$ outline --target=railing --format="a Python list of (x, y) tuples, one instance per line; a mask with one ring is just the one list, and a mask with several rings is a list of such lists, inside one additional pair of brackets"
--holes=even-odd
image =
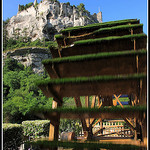
[(102, 127), (101, 127), (99, 122), (98, 124), (94, 126), (93, 131), (93, 133), (97, 133), (95, 132), (99, 130), (102, 128), (104, 129), (99, 133), (98, 132), (97, 136), (110, 137), (132, 137), (133, 135), (132, 131), (128, 128), (126, 130), (124, 127), (124, 121), (122, 120), (110, 120), (106, 122), (104, 122), (102, 123)]

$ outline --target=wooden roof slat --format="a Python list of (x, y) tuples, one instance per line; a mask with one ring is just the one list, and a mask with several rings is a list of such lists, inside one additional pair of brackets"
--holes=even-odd
[[(136, 40), (136, 50), (142, 49), (146, 49), (147, 47), (147, 36), (144, 34), (133, 34), (133, 35), (115, 36), (102, 38), (94, 39), (83, 40), (74, 42), (74, 45), (73, 45), (69, 47), (62, 48), (60, 52), (61, 52), (61, 57), (78, 55), (89, 54), (104, 52), (121, 51), (129, 50), (133, 50), (134, 48), (134, 40)], [(52, 54), (53, 58), (59, 57), (58, 50), (54, 49), (50, 49), (50, 50)]]
[(145, 38), (147, 37), (146, 34), (142, 33), (143, 34), (136, 34), (130, 35), (116, 36), (111, 36), (102, 38), (92, 39), (82, 40), (74, 42), (74, 45), (80, 45), (89, 44), (87, 45), (93, 44), (100, 43), (104, 41), (117, 40), (125, 39), (123, 40), (128, 39), (132, 39), (130, 40), (134, 39)]
[(60, 58), (48, 59), (43, 61), (44, 66), (50, 77), (51, 78), (56, 78), (58, 77), (53, 75), (55, 75), (55, 73), (52, 69), (53, 64), (57, 70), (62, 78), (71, 77), (87, 76), (100, 75), (110, 75), (127, 74), (136, 73), (136, 56), (138, 56), (138, 72), (141, 73), (147, 72), (147, 51), (145, 50), (141, 50), (137, 51), (131, 50), (133, 51), (118, 52), (102, 53), (86, 55), (76, 56), (66, 57)]
[(129, 94), (133, 93), (136, 95), (138, 95), (139, 85), (139, 80), (143, 80), (143, 84), (142, 85), (145, 90), (146, 82), (146, 74), (135, 74), (133, 75), (125, 75), (111, 76), (107, 76), (87, 77), (74, 78), (56, 79), (49, 80), (37, 81), (36, 83), (39, 88), (44, 92), (47, 97), (53, 97), (53, 95), (49, 89), (48, 91), (48, 87), (52, 88), (52, 91), (55, 91), (59, 97), (72, 97), (83, 96), (98, 95), (107, 96), (111, 96), (114, 94)]
[(73, 31), (73, 35), (76, 35), (76, 32), (80, 32), (80, 34), (84, 34), (82, 33), (89, 30), (95, 30), (99, 28), (109, 27), (118, 25), (131, 23), (134, 24), (135, 22), (135, 24), (139, 23), (139, 20), (135, 19), (128, 19), (124, 20), (120, 20), (107, 22), (101, 23), (92, 24), (85, 26), (81, 26), (71, 27), (63, 30), (60, 32), (64, 34), (65, 35), (67, 35), (65, 34), (69, 32), (72, 33)]
[(45, 117), (49, 117), (47, 116), (51, 117), (49, 118), (57, 116), (57, 113), (59, 113), (61, 118), (73, 119), (77, 119), (81, 118), (81, 115), (84, 118), (94, 118), (111, 119), (118, 119), (134, 117), (140, 117), (140, 119), (143, 115), (143, 113), (146, 113), (147, 109), (148, 108), (144, 105), (142, 106), (133, 106), (127, 107), (122, 109), (121, 107), (101, 108), (100, 109), (96, 108), (65, 108), (49, 109), (45, 109), (44, 107), (41, 109), (36, 108), (34, 111), (36, 112), (34, 113), (41, 113), (45, 115)]
[[(60, 47), (63, 46), (69, 45), (73, 44), (73, 42), (81, 40), (90, 39), (101, 38), (111, 36), (117, 36), (130, 35), (133, 31), (134, 29), (134, 34), (138, 34), (143, 33), (143, 24), (132, 24), (128, 25), (120, 25), (111, 27), (101, 28), (92, 32), (91, 32), (77, 36), (74, 36), (66, 37), (62, 35), (59, 35), (61, 34), (55, 36), (56, 39), (58, 44)], [(64, 42), (65, 40), (65, 44)]]
[(143, 49), (142, 49), (138, 51), (132, 50), (123, 51), (109, 52), (104, 52), (93, 54), (89, 54), (81, 55), (73, 56), (58, 58), (50, 59), (46, 59), (41, 62), (44, 64), (57, 63), (70, 62), (68, 63), (72, 62), (81, 61), (88, 60), (86, 61), (100, 58), (115, 57), (125, 56), (136, 55), (143, 55), (147, 54), (147, 50)]

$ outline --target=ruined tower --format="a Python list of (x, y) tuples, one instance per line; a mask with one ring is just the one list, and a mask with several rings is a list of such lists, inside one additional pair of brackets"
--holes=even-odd
[(102, 12), (100, 11), (100, 7), (99, 9), (99, 13), (97, 15), (97, 20), (100, 22), (98, 23), (102, 23)]
[(37, 4), (37, 0), (35, 0), (34, 3), (35, 6)]

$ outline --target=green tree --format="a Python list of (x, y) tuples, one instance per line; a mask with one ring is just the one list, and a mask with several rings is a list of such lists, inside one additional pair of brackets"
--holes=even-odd
[(42, 79), (43, 77), (33, 73), (31, 67), (25, 67), (20, 64), (16, 61), (10, 58), (5, 60), (4, 59), (3, 80), (3, 105), (3, 109), (4, 121), (6, 122), (10, 122), (15, 123), (13, 122), (19, 123), (25, 120), (30, 119), (36, 119), (37, 118), (35, 114), (30, 114), (30, 111), (39, 106), (45, 106), (50, 108), (51, 106), (52, 100), (48, 98), (45, 97), (39, 88), (35, 86), (34, 81)]
[(85, 9), (85, 5), (83, 3), (79, 3), (81, 4), (77, 6), (78, 10), (88, 14), (90, 14), (90, 12), (89, 11)]
[(81, 4), (77, 6), (78, 10), (81, 11), (85, 11), (85, 5), (83, 3), (79, 3)]

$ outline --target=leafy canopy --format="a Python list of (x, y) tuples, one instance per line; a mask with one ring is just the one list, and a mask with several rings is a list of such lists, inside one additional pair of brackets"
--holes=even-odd
[(10, 122), (14, 123), (15, 122), (19, 123), (25, 120), (30, 119), (36, 119), (37, 117), (33, 114), (29, 114), (30, 110), (33, 109), (38, 106), (44, 106), (51, 107), (52, 100), (46, 98), (43, 94), (34, 83), (34, 80), (42, 79), (43, 77), (37, 74), (34, 74), (31, 68), (29, 67), (25, 67), (21, 64), (20, 64), (15, 60), (10, 58), (5, 60), (4, 59), (3, 76), (3, 108), (4, 122)]

